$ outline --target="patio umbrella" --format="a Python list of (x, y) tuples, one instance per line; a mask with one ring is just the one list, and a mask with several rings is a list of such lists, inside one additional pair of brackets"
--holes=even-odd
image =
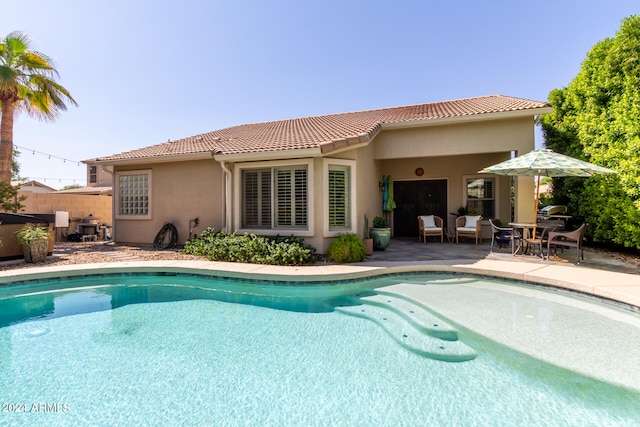
[(534, 209), (534, 225), (537, 221), (537, 210), (539, 198), (540, 176), (555, 177), (566, 177), (570, 176), (583, 177), (589, 177), (597, 174), (616, 173), (615, 171), (590, 163), (573, 158), (562, 154), (556, 153), (548, 149), (538, 149), (521, 156), (511, 159), (483, 169), (478, 173), (489, 173), (501, 175), (516, 176), (537, 176), (536, 195)]

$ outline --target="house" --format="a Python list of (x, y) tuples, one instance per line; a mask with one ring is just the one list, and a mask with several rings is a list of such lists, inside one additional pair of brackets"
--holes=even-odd
[(22, 181), (11, 181), (12, 187), (19, 187), (19, 192), (28, 193), (48, 193), (55, 192), (56, 189), (34, 180), (26, 180)]
[[(485, 218), (511, 219), (511, 178), (477, 173), (483, 168), (534, 149), (534, 126), (537, 115), (552, 112), (548, 103), (498, 95), (424, 104), (241, 125), (85, 161), (99, 167), (112, 167), (114, 176), (114, 237), (117, 242), (151, 243), (165, 222), (172, 222), (178, 229), (180, 243), (188, 238), (190, 220), (199, 218), (199, 231), (207, 227), (263, 235), (293, 235), (302, 237), (322, 254), (338, 233), (353, 232), (363, 236), (365, 214), (370, 218), (383, 215), (381, 185), (384, 175), (393, 177), (396, 208), (389, 216), (395, 237), (418, 237), (417, 215), (435, 213), (451, 224), (450, 213), (465, 205), (482, 213)], [(533, 177), (521, 177), (516, 180), (515, 219), (519, 221), (533, 220)]]
[(72, 188), (64, 190), (59, 190), (57, 194), (93, 195), (98, 195), (111, 196), (112, 192), (113, 172), (111, 167), (99, 166), (92, 164), (88, 161), (83, 162), (87, 164), (87, 185), (83, 187)]

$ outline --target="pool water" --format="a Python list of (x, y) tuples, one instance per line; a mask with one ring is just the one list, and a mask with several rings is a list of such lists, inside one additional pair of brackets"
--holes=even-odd
[[(284, 286), (276, 284), (259, 284), (197, 277), (125, 276), (121, 277), (44, 282), (0, 289), (0, 401), (3, 405), (0, 424), (5, 425), (431, 425), (637, 425), (640, 420), (639, 391), (598, 380), (558, 367), (505, 346), (457, 321), (445, 306), (411, 303), (411, 298), (396, 298), (394, 284), (401, 283), (445, 293), (461, 287), (484, 291), (505, 289), (514, 302), (531, 295), (520, 296), (511, 285), (474, 278), (455, 279), (435, 276), (406, 276), (320, 286)], [(620, 328), (635, 326), (634, 321), (617, 320)], [(412, 314), (398, 314), (406, 307), (411, 307)], [(570, 298), (554, 294), (551, 299)], [(402, 309), (384, 306), (393, 303)]]

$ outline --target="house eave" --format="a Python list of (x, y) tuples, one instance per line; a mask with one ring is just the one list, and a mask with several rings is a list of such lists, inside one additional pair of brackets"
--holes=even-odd
[(102, 160), (98, 158), (81, 161), (86, 164), (109, 165), (130, 165), (163, 163), (187, 161), (200, 160), (207, 160), (212, 158), (212, 153), (208, 151), (204, 152), (184, 154), (153, 156), (124, 159), (118, 159)]
[(243, 153), (232, 154), (214, 153), (214, 159), (217, 161), (233, 162), (250, 161), (277, 160), (300, 158), (318, 157), (322, 155), (322, 152), (320, 148), (309, 148), (307, 149), (302, 149), (284, 150), (259, 152)]
[(393, 129), (399, 129), (430, 126), (449, 124), (492, 120), (499, 120), (515, 118), (530, 117), (535, 117), (541, 114), (547, 114), (552, 112), (552, 107), (541, 107), (541, 108), (512, 111), (498, 112), (448, 117), (438, 118), (431, 118), (406, 121), (382, 123), (382, 130)]

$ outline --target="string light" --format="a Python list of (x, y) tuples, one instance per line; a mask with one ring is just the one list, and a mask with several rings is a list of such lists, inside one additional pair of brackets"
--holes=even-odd
[(32, 149), (24, 147), (19, 146), (14, 144), (14, 148), (15, 147), (22, 150), (31, 151), (33, 156), (37, 153), (37, 154), (47, 156), (49, 160), (53, 158), (55, 159), (62, 160), (65, 164), (67, 161), (71, 163), (75, 163), (79, 166), (81, 165), (81, 161), (72, 160), (57, 156)]
[(21, 184), (23, 184), (29, 181), (40, 181), (47, 182), (47, 180), (52, 181), (60, 181), (58, 182), (66, 181), (64, 182), (70, 181), (74, 183), (79, 183), (84, 181), (83, 179), (79, 178), (69, 178), (47, 177), (34, 177), (28, 176), (30, 177), (23, 179), (25, 180), (17, 181)]

